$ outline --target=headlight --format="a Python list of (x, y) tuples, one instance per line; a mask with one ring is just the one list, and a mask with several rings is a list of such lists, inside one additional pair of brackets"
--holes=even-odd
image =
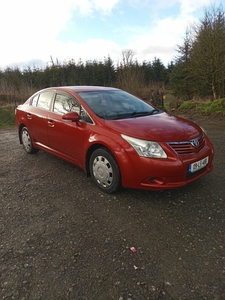
[(200, 127), (205, 134), (206, 135), (207, 135), (207, 131), (201, 126)]
[(138, 154), (140, 156), (155, 158), (167, 158), (167, 156), (163, 149), (162, 148), (157, 142), (153, 141), (142, 140), (121, 134), (122, 138), (126, 140), (135, 150)]

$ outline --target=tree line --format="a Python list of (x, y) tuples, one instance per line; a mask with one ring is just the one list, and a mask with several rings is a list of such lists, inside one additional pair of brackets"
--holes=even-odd
[(123, 50), (120, 63), (115, 64), (109, 56), (101, 61), (91, 60), (84, 62), (80, 59), (77, 63), (73, 60), (64, 63), (54, 62), (52, 58), (50, 63), (44, 68), (32, 67), (28, 67), (21, 69), (17, 67), (0, 70), (0, 99), (9, 102), (16, 102), (24, 100), (35, 91), (50, 86), (73, 85), (91, 85), (112, 86), (120, 88), (144, 98), (150, 98), (152, 92), (157, 91), (164, 92), (169, 89), (177, 98), (182, 100), (201, 99), (208, 99), (213, 100), (225, 97), (225, 13), (221, 5), (217, 8), (213, 7), (204, 11), (204, 17), (197, 23), (192, 25), (187, 29), (183, 40), (183, 44), (177, 46), (177, 56), (165, 67), (160, 58), (156, 58), (152, 61), (144, 61), (140, 63), (135, 58), (135, 53), (132, 49)]
[(204, 16), (198, 23), (194, 24), (187, 28), (183, 42), (183, 45), (178, 46), (178, 54), (173, 66), (170, 78), (170, 82), (176, 95), (180, 98), (187, 100), (195, 98), (208, 98), (212, 101), (216, 99), (225, 97), (225, 13), (221, 4), (218, 8), (212, 7), (204, 12)]
[(160, 82), (164, 83), (168, 82), (166, 69), (160, 59), (155, 58), (153, 62), (144, 62), (141, 64), (134, 59), (135, 52), (131, 50), (124, 50), (123, 55), (128, 56), (132, 54), (129, 63), (125, 64), (122, 62), (116, 66), (110, 57), (105, 58), (103, 61), (88, 61), (84, 62), (80, 59), (77, 63), (73, 60), (66, 63), (53, 62), (44, 68), (28, 67), (21, 70), (20, 68), (16, 67), (12, 68), (8, 67), (4, 71), (0, 71), (0, 97), (3, 98), (3, 94), (8, 101), (16, 96), (20, 98), (27, 97), (27, 95), (31, 94), (36, 90), (51, 86), (76, 85), (89, 85), (112, 86), (124, 89), (141, 97), (143, 92), (143, 87), (158, 85)]

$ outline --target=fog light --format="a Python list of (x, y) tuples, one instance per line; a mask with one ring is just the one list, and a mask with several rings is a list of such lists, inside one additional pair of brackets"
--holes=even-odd
[(153, 183), (155, 178), (153, 177), (152, 176), (149, 180), (150, 183)]
[(164, 182), (164, 178), (156, 177), (151, 177), (150, 179), (149, 177), (149, 181), (151, 184), (162, 185)]

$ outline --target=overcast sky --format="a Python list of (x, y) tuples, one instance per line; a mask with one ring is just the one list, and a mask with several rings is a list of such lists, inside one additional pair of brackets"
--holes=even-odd
[(128, 49), (135, 51), (135, 57), (140, 61), (152, 61), (155, 57), (160, 59), (166, 66), (173, 59), (176, 54), (177, 45), (182, 45), (187, 26), (199, 20), (204, 14), (204, 9), (213, 5), (218, 7), (222, 2), (223, 8), (225, 0), (101, 0), (65, 0), (61, 1), (53, 0), (1, 0), (0, 9), (0, 36), (1, 40), (0, 53), (0, 68), (4, 70), (7, 66), (32, 67), (45, 67), (50, 61), (52, 56), (53, 61), (67, 62), (73, 59), (77, 62), (80, 58), (83, 62), (87, 60), (101, 60), (109, 56), (116, 62), (120, 61), (122, 51)]

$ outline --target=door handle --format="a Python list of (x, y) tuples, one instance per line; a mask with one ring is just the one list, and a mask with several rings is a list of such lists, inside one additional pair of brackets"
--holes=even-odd
[(27, 119), (31, 120), (32, 119), (32, 115), (29, 113), (27, 113)]
[(48, 120), (48, 126), (50, 127), (54, 127), (55, 123), (53, 120)]

